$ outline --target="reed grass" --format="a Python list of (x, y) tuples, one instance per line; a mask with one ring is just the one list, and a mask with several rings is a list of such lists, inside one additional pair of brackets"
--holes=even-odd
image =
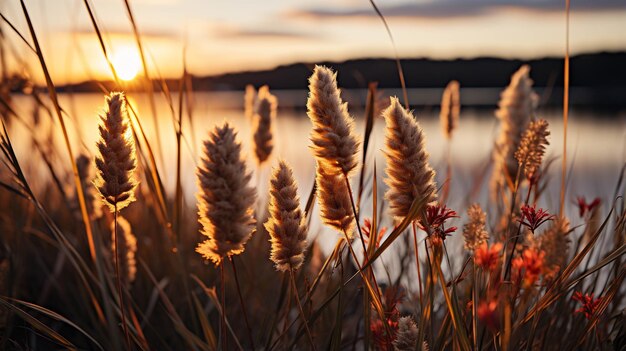
[[(104, 91), (107, 107), (102, 117), (96, 160), (96, 187), (91, 186), (93, 158), (82, 153), (76, 159), (65, 122), (74, 112), (61, 106), (25, 2), (21, 3), (32, 43), (2, 15), (4, 21), (37, 58), (46, 79), (47, 97), (35, 88), (23, 96), (44, 115), (21, 113), (11, 95), (0, 94), (2, 123), (0, 135), (0, 229), (0, 349), (123, 349), (181, 349), (199, 350), (236, 349), (338, 349), (433, 350), (618, 349), (623, 345), (625, 225), (623, 173), (618, 179), (614, 197), (600, 199), (603, 206), (584, 203), (581, 218), (566, 218), (564, 178), (558, 200), (552, 198), (544, 153), (548, 135), (547, 122), (535, 118), (535, 99), (527, 65), (520, 67), (503, 93), (496, 116), (501, 125), (492, 161), (492, 181), (500, 194), (489, 202), (469, 205), (472, 196), (450, 188), (436, 202), (438, 190), (425, 143), (426, 136), (413, 114), (395, 97), (382, 113), (386, 126), (384, 150), (376, 151), (374, 132), (379, 107), (374, 86), (369, 87), (362, 155), (357, 156), (361, 144), (332, 69), (316, 66), (311, 77), (307, 111), (312, 123), (311, 144), (317, 172), (303, 212), (292, 168), (279, 161), (270, 184), (268, 200), (255, 213), (256, 191), (234, 130), (227, 122), (210, 131), (198, 161), (198, 218), (192, 215), (196, 205), (186, 203), (182, 194), (193, 186), (186, 184), (181, 158), (196, 154), (182, 144), (193, 137), (190, 73), (185, 69), (179, 83), (178, 110), (165, 80), (152, 73), (172, 113), (176, 143), (176, 194), (166, 193), (154, 154), (164, 145), (147, 137), (135, 109), (123, 94)], [(268, 89), (247, 90), (243, 114), (258, 119), (256, 143), (257, 168), (270, 159), (271, 144), (282, 135), (273, 133), (276, 104)], [(53, 117), (60, 127), (69, 159), (35, 132), (43, 116)], [(441, 120), (445, 138), (453, 135), (457, 102), (451, 86), (442, 99)], [(14, 131), (10, 119), (29, 132), (20, 136), (37, 148), (36, 156), (16, 154), (11, 138)], [(318, 245), (328, 234), (313, 235), (318, 219), (342, 236), (328, 255)], [(104, 56), (108, 60), (107, 47), (89, 0), (84, 3)], [(32, 187), (39, 157), (50, 175), (42, 186)], [(386, 156), (385, 183), (378, 183), (376, 159)], [(129, 2), (125, 3), (138, 47), (143, 45)], [(144, 59), (144, 92), (153, 95), (152, 82)], [(357, 202), (350, 180), (358, 167), (360, 171)], [(464, 247), (450, 245), (447, 237), (463, 233)], [(529, 218), (540, 204), (549, 212), (547, 217)], [(185, 102), (190, 128), (182, 128)], [(387, 235), (378, 235), (383, 225), (393, 225)], [(461, 176), (447, 172), (446, 183)], [(467, 219), (456, 219), (454, 212), (467, 213)], [(93, 201), (96, 189), (101, 195), (100, 203)], [(366, 237), (361, 229), (369, 217)], [(161, 160), (162, 172), (171, 160)], [(118, 89), (115, 67), (110, 65)], [(316, 197), (320, 213), (313, 211)], [(412, 229), (413, 249), (407, 232)], [(567, 161), (564, 143), (563, 170)], [(226, 306), (235, 297), (240, 303)], [(464, 222), (462, 231), (453, 226)], [(563, 120), (567, 131), (567, 109)]]

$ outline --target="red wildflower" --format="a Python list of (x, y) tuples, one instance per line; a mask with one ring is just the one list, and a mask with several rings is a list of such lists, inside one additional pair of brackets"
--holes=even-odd
[(493, 330), (497, 330), (500, 324), (499, 319), (498, 312), (497, 314), (498, 303), (496, 299), (489, 301), (483, 301), (478, 305), (477, 312), (478, 317), (480, 321), (486, 325), (489, 329)]
[(521, 209), (522, 213), (521, 219), (518, 221), (523, 225), (527, 226), (533, 234), (538, 227), (549, 220), (553, 220), (554, 216), (550, 215), (547, 211), (541, 208), (537, 210), (535, 205), (531, 206), (523, 205)]
[(577, 197), (577, 204), (579, 208), (579, 213), (580, 217), (584, 217), (585, 214), (590, 212), (597, 206), (601, 203), (601, 202), (600, 198), (596, 197), (594, 200), (589, 203), (587, 203), (584, 197)]
[(504, 246), (500, 243), (496, 243), (489, 248), (488, 243), (484, 242), (477, 248), (474, 254), (474, 260), (476, 264), (483, 269), (489, 271), (493, 271), (497, 266), (500, 259), (502, 247)]
[(372, 333), (372, 337), (375, 344), (379, 350), (393, 350), (393, 342), (396, 338), (398, 327), (399, 312), (397, 306), (400, 301), (403, 297), (403, 293), (395, 286), (390, 286), (385, 289), (383, 296), (383, 308), (385, 316), (385, 321), (389, 327), (391, 335), (388, 334), (385, 326), (380, 318), (376, 318), (371, 322), (370, 329)]
[(387, 319), (387, 322), (392, 333), (392, 335), (387, 335), (386, 329), (383, 323), (380, 319), (376, 319), (371, 323), (370, 328), (372, 334), (372, 338), (377, 350), (393, 350), (393, 341), (395, 340), (398, 327), (398, 322), (391, 319)]
[(582, 304), (582, 307), (575, 311), (577, 313), (584, 313), (585, 316), (589, 321), (595, 313), (601, 301), (601, 298), (594, 299), (594, 294), (584, 294), (584, 295), (580, 292), (574, 292), (572, 299), (578, 301)]
[(444, 205), (436, 204), (434, 205), (428, 205), (426, 209), (426, 224), (422, 223), (422, 221), (418, 222), (419, 227), (431, 235), (436, 235), (432, 239), (434, 243), (440, 243), (458, 229), (454, 226), (445, 229), (445, 221), (451, 218), (458, 218), (457, 213), (453, 210), (449, 209)]
[[(533, 285), (540, 277), (544, 263), (545, 253), (544, 251), (538, 251), (534, 248), (529, 248), (524, 250), (521, 257), (513, 258), (512, 265), (514, 270), (515, 276), (514, 280), (518, 280), (523, 278), (524, 286), (528, 287)], [(522, 277), (522, 269), (524, 273)]]
[[(367, 239), (367, 243), (368, 241), (369, 243), (372, 224), (370, 219), (365, 217), (364, 221), (364, 225), (360, 228), (362, 228), (363, 233)], [(381, 242), (383, 237), (386, 232), (387, 228), (385, 227), (381, 227), (383, 228), (380, 228), (377, 236), (375, 239), (375, 249), (379, 248)]]

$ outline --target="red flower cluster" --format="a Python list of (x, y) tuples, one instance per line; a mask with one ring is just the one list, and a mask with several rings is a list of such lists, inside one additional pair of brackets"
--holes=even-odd
[(577, 197), (577, 204), (579, 208), (579, 213), (580, 217), (584, 217), (585, 214), (590, 212), (601, 203), (601, 202), (600, 198), (596, 197), (594, 200), (589, 203), (588, 204), (584, 198), (585, 197)]
[(371, 323), (370, 328), (372, 334), (372, 338), (377, 350), (393, 350), (393, 342), (396, 337), (396, 333), (398, 329), (398, 320), (394, 321), (391, 319), (387, 319), (387, 322), (392, 333), (392, 335), (387, 335), (386, 329), (383, 323), (380, 319), (376, 319)]
[[(364, 219), (364, 225), (360, 228), (362, 228), (363, 233), (367, 239), (367, 242), (369, 242), (372, 225), (371, 221), (368, 217)], [(377, 236), (373, 239), (375, 239), (375, 248), (378, 249), (382, 241), (382, 239), (387, 229), (386, 227), (382, 227), (379, 231)]]
[(448, 208), (444, 205), (437, 204), (435, 205), (428, 205), (426, 209), (426, 223), (418, 222), (419, 227), (427, 232), (431, 235), (434, 235), (433, 242), (442, 242), (450, 235), (457, 230), (457, 227), (453, 226), (449, 228), (445, 229), (445, 221), (451, 218), (459, 218), (455, 211)]
[(496, 330), (499, 328), (500, 324), (499, 318), (497, 310), (498, 306), (497, 298), (489, 301), (482, 301), (479, 305), (477, 309), (477, 314), (480, 321), (485, 324), (488, 328), (492, 330)]
[(554, 216), (550, 215), (547, 211), (541, 208), (537, 210), (535, 205), (531, 206), (523, 205), (521, 209), (522, 213), (521, 219), (518, 221), (523, 225), (527, 226), (533, 234), (538, 227), (549, 220), (553, 220)]
[(503, 246), (501, 243), (496, 243), (490, 247), (489, 247), (486, 241), (475, 250), (474, 257), (475, 263), (484, 270), (491, 271), (495, 270), (500, 260), (502, 250)]
[(585, 316), (589, 321), (595, 313), (601, 301), (601, 298), (594, 299), (594, 294), (584, 294), (584, 295), (580, 292), (574, 292), (572, 299), (578, 301), (582, 304), (582, 307), (575, 311), (577, 313), (584, 313)]
[[(396, 338), (396, 334), (398, 329), (398, 321), (400, 314), (397, 308), (398, 304), (403, 297), (403, 294), (397, 286), (390, 286), (385, 289), (383, 299), (383, 306), (385, 317), (385, 322), (376, 317), (370, 324), (370, 329), (372, 333), (372, 338), (377, 350), (394, 350), (393, 342)], [(384, 322), (388, 324), (391, 335), (388, 334)]]
[(542, 272), (542, 268), (544, 264), (545, 252), (541, 251), (538, 251), (534, 248), (529, 248), (524, 250), (521, 257), (513, 258), (512, 265), (514, 272), (514, 280), (518, 281), (523, 278), (524, 287), (531, 287), (538, 280)]

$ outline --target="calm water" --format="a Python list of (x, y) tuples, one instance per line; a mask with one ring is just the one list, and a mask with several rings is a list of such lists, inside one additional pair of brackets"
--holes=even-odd
[[(626, 159), (626, 118), (624, 114), (612, 116), (591, 112), (572, 111), (570, 118), (568, 137), (568, 154), (573, 172), (569, 181), (568, 201), (578, 196), (611, 198), (622, 166)], [(250, 125), (243, 115), (241, 93), (231, 92), (199, 93), (194, 95), (193, 130), (185, 116), (183, 127), (185, 135), (183, 154), (183, 185), (188, 203), (193, 204), (195, 189), (195, 168), (201, 143), (213, 126), (227, 121), (236, 127), (251, 169), (256, 163), (253, 156)], [(460, 126), (455, 132), (451, 147), (453, 177), (449, 207), (456, 209), (465, 208), (468, 192), (475, 180), (485, 170), (497, 131), (497, 125), (492, 109), (463, 109), (461, 115)], [(314, 161), (308, 148), (309, 144), (310, 123), (304, 110), (292, 106), (305, 106), (306, 92), (278, 92), (279, 104), (290, 106), (279, 110), (275, 126), (275, 149), (270, 163), (274, 165), (279, 157), (291, 163), (300, 186), (301, 200), (305, 201), (314, 179)], [(100, 94), (80, 94), (75, 96), (61, 95), (61, 104), (71, 117), (66, 119), (69, 126), (74, 149), (94, 151), (97, 135), (98, 113), (102, 110), (103, 98)], [(171, 190), (175, 180), (176, 148), (174, 126), (170, 106), (159, 96), (157, 103), (159, 129), (163, 147), (157, 157), (166, 187)], [(427, 137), (426, 146), (431, 155), (430, 162), (437, 171), (440, 185), (444, 175), (446, 142), (442, 135), (439, 124), (437, 107), (417, 107), (416, 112)], [(33, 152), (29, 139), (20, 137), (26, 129), (14, 123), (10, 133), (15, 144), (18, 156), (27, 170), (31, 170), (31, 179), (42, 180), (39, 185), (43, 186), (43, 178), (47, 176), (47, 170), (36, 167), (37, 154)], [(561, 110), (548, 111), (539, 109), (538, 116), (548, 119), (551, 126), (550, 146), (547, 151), (548, 157), (560, 157), (562, 148), (562, 133)], [(376, 122), (370, 146), (368, 160), (370, 167), (376, 160), (380, 181), (384, 176), (384, 158), (381, 151), (384, 134), (384, 121), (379, 118)], [(42, 111), (37, 131), (39, 140), (45, 140), (51, 132), (55, 141), (55, 146), (62, 158), (67, 157), (59, 126)], [(130, 96), (147, 134), (156, 148), (156, 136), (148, 102), (145, 96)], [(552, 167), (552, 185), (542, 205), (554, 210), (558, 207), (558, 192), (560, 181), (560, 159)], [(32, 115), (32, 101), (18, 96), (15, 104), (25, 117)], [(367, 92), (353, 91), (344, 94), (353, 106), (361, 106)], [(266, 165), (252, 179), (261, 183), (260, 193), (264, 193), (270, 172)], [(360, 135), (364, 128), (362, 109), (351, 107), (351, 113), (357, 117), (356, 130)], [(471, 200), (486, 203), (488, 196), (484, 190)], [(68, 173), (64, 159), (56, 163), (60, 173)], [(578, 218), (572, 205), (569, 212), (570, 218)], [(311, 231), (318, 233), (322, 226), (315, 224)], [(362, 210), (366, 214), (372, 211), (366, 203)], [(172, 98), (177, 111), (177, 95)], [(433, 92), (425, 91), (423, 96), (431, 96)], [(383, 192), (381, 180), (378, 191)]]

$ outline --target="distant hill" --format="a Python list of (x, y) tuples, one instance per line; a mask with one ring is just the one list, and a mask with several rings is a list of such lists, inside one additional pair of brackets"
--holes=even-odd
[[(556, 101), (560, 93), (559, 87), (563, 85), (563, 58), (547, 58), (528, 60), (519, 60), (483, 57), (470, 59), (438, 60), (419, 58), (401, 60), (408, 88), (442, 88), (452, 79), (458, 80), (462, 87), (503, 87), (508, 84), (512, 73), (522, 64), (529, 64), (531, 68), (531, 75), (536, 87), (556, 87), (554, 97)], [(335, 62), (297, 63), (277, 67), (271, 70), (249, 71), (200, 77), (194, 76), (192, 82), (195, 91), (216, 90), (242, 90), (248, 83), (257, 86), (267, 84), (273, 89), (306, 89), (308, 84), (307, 80), (315, 64), (323, 64), (338, 70), (339, 85), (344, 88), (366, 88), (369, 81), (377, 81), (380, 88), (396, 88), (401, 86), (395, 60), (384, 58), (369, 58)], [(601, 105), (611, 105), (626, 106), (626, 51), (616, 53), (605, 53), (583, 54), (572, 57), (570, 63), (570, 86), (585, 88), (588, 103), (598, 100)], [(64, 91), (99, 91), (97, 82), (86, 82), (59, 88)], [(170, 89), (175, 89), (178, 85), (177, 79), (167, 80)], [(103, 82), (107, 86), (112, 86), (111, 82)]]

